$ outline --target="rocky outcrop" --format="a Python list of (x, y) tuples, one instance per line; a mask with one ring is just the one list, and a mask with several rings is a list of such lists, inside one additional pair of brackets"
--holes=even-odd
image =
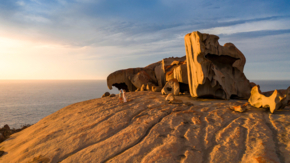
[(209, 96), (224, 99), (229, 99), (232, 97), (247, 99), (250, 97), (251, 86), (249, 82), (245, 76), (243, 70), (246, 60), (243, 54), (231, 43), (227, 43), (223, 46), (219, 45), (218, 41), (219, 37), (214, 35), (200, 33), (197, 31), (187, 34), (184, 39), (185, 39), (186, 58), (187, 64), (188, 78), (190, 93), (192, 97), (205, 97)]
[(136, 74), (134, 76), (131, 80), (132, 84), (137, 88), (141, 88), (141, 87), (143, 84), (146, 85), (150, 83), (152, 85), (154, 84), (152, 83), (157, 81), (155, 79), (155, 81), (151, 78), (153, 77), (151, 77), (153, 74), (150, 76), (150, 75), (146, 73), (148, 72), (143, 71), (141, 71)]
[[(147, 90), (152, 90), (152, 86), (161, 87), (161, 88), (165, 85), (166, 81), (166, 75), (167, 73), (171, 73), (171, 78), (175, 77), (172, 75), (174, 75), (173, 71), (178, 65), (183, 64), (186, 58), (185, 57), (174, 57), (166, 58), (158, 62), (154, 63), (151, 64), (143, 68), (132, 68), (116, 71), (110, 74), (107, 78), (107, 84), (109, 89), (112, 89), (112, 85), (119, 89), (123, 89), (127, 91), (131, 91), (140, 90), (143, 84), (147, 87), (148, 84), (150, 88)], [(179, 73), (177, 76), (184, 74), (184, 70), (180, 70), (183, 72), (177, 71), (175, 71)], [(186, 80), (183, 76), (183, 78), (179, 78), (182, 82)]]
[(9, 124), (8, 126), (7, 124), (2, 127), (4, 128), (0, 128), (0, 143), (4, 141), (5, 140), (11, 136), (9, 135), (11, 135), (20, 131), (30, 126), (31, 125), (25, 125), (23, 126), (19, 129), (10, 129)]
[(123, 89), (127, 91), (134, 91), (137, 89), (131, 81), (135, 75), (141, 71), (143, 71), (147, 73), (154, 82), (157, 82), (154, 71), (152, 69), (148, 68), (132, 68), (128, 69), (116, 71), (110, 74), (107, 78), (107, 84), (109, 89), (112, 89), (112, 86), (114, 86), (120, 90), (121, 89)]
[(288, 106), (288, 102), (290, 101), (290, 86), (287, 90), (285, 95), (281, 95), (276, 89), (269, 97), (267, 97), (259, 92), (261, 92), (258, 87), (259, 86), (254, 86), (251, 91), (251, 95), (248, 101), (249, 101), (250, 105), (251, 105), (258, 108), (269, 108), (271, 113), (273, 113), (277, 110), (280, 109), (284, 109), (287, 104)]
[(187, 69), (187, 65), (184, 61), (183, 63), (179, 65), (175, 68), (174, 67), (173, 74), (173, 78), (177, 79), (178, 81), (178, 82), (186, 84), (188, 84), (188, 78)]
[(156, 75), (156, 77), (158, 81), (158, 86), (163, 87), (165, 85), (166, 81), (168, 81), (173, 78), (173, 72), (172, 72), (175, 67), (176, 67), (179, 62), (184, 62), (186, 58), (185, 56), (183, 57), (175, 57), (167, 58), (163, 59), (160, 63), (160, 65), (156, 66), (154, 70)]
[(171, 79), (171, 80), (167, 82), (161, 91), (162, 94), (165, 95), (172, 93), (172, 94), (176, 96), (177, 95), (179, 95), (180, 90), (179, 85), (179, 81), (178, 83), (177, 79)]

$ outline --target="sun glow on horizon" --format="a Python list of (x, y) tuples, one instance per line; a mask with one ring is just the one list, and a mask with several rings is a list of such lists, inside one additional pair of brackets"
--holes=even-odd
[(73, 80), (77, 79), (90, 80), (94, 80), (105, 79), (105, 76), (101, 77), (95, 76), (85, 72), (88, 66), (92, 66), (93, 62), (89, 60), (83, 60), (82, 55), (86, 53), (87, 48), (81, 47), (72, 47), (49, 43), (39, 41), (39, 42), (4, 37), (0, 37), (0, 50), (1, 48), (0, 57), (0, 80), (6, 79), (17, 80), (31, 80), (29, 79), (42, 80)]

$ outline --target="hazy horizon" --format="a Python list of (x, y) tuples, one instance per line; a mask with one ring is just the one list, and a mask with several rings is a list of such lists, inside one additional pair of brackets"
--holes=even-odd
[(202, 0), (186, 1), (168, 0), (142, 1), (126, 0), (122, 1), (86, 0), (82, 1), (76, 0), (70, 1), (64, 0), (41, 1), (37, 0), (20, 0), (16, 1), (0, 1), (0, 80), (105, 80), (110, 73), (122, 69), (138, 67), (143, 67), (168, 57), (181, 57), (185, 55), (184, 36), (193, 31), (214, 34), (220, 37), (219, 43), (222, 45), (230, 41), (246, 56), (245, 75), (250, 80), (290, 80), (290, 45), (290, 2), (286, 0), (279, 0), (274, 2), (270, 0), (244, 1), (236, 1), (224, 0), (218, 1)]

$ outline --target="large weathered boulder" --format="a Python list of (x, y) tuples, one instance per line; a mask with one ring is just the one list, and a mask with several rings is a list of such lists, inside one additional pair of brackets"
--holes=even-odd
[(225, 99), (229, 99), (232, 97), (247, 99), (250, 97), (251, 86), (248, 79), (244, 76), (243, 70), (246, 60), (243, 54), (231, 43), (227, 43), (223, 46), (219, 45), (218, 41), (219, 37), (214, 35), (207, 34), (203, 34), (197, 31), (188, 34), (185, 36), (186, 60), (187, 62), (188, 80), (191, 97), (200, 97), (209, 96), (217, 98)]
[[(154, 69), (156, 77), (158, 81), (158, 86), (163, 87), (165, 85), (166, 81), (168, 81), (173, 78), (173, 73), (170, 71), (172, 71), (174, 67), (176, 67), (179, 62), (185, 61), (186, 57), (184, 56), (182, 57), (172, 57), (163, 59), (160, 63), (161, 64), (157, 66), (156, 65)], [(172, 78), (170, 75), (171, 78), (168, 78), (169, 75), (168, 72), (172, 74)], [(167, 73), (167, 77), (166, 76)]]
[[(175, 78), (176, 79), (178, 79), (173, 76), (175, 76), (174, 74), (174, 70), (180, 65), (186, 64), (185, 60), (182, 60), (186, 58), (184, 57), (183, 57), (178, 60), (174, 60), (170, 65), (166, 65), (164, 68), (165, 76), (165, 80), (168, 81)], [(187, 74), (186, 75), (187, 77)]]
[(154, 81), (146, 71), (141, 71), (136, 74), (134, 76), (131, 80), (132, 84), (137, 88), (141, 88), (141, 87), (143, 84), (146, 85), (150, 83), (154, 82)]
[(184, 63), (177, 66), (177, 67), (173, 69), (173, 78), (177, 79), (178, 81), (178, 82), (186, 84), (188, 84), (188, 79), (187, 68), (187, 64), (183, 62)]
[(167, 82), (161, 91), (161, 93), (166, 95), (170, 93), (171, 93), (176, 96), (179, 95), (180, 90), (179, 86), (179, 82), (175, 79), (171, 79), (171, 80)]
[(271, 113), (273, 113), (277, 110), (280, 109), (284, 109), (290, 100), (290, 86), (287, 90), (285, 95), (284, 96), (280, 94), (277, 90), (274, 91), (271, 96), (267, 97), (264, 95), (260, 93), (258, 86), (254, 86), (251, 91), (251, 95), (248, 101), (250, 104), (251, 105), (258, 108), (269, 108)]
[(154, 82), (157, 82), (155, 75), (155, 72), (150, 68), (131, 68), (129, 69), (119, 70), (112, 73), (107, 77), (107, 84), (109, 89), (112, 89), (112, 86), (114, 86), (118, 88), (119, 90), (122, 89), (128, 91), (134, 91), (137, 89), (136, 86), (133, 85), (131, 81), (134, 76), (139, 72), (141, 71), (145, 71), (150, 77)]
[(165, 83), (165, 78), (164, 73), (162, 68), (162, 64), (160, 62), (160, 65), (156, 66), (154, 69), (155, 74), (158, 82), (158, 86), (163, 87)]

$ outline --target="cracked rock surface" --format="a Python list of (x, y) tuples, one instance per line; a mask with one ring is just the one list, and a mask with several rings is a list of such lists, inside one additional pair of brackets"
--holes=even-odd
[[(37, 161), (58, 163), (81, 162), (101, 162), (116, 163), (123, 162), (150, 163), (154, 162), (175, 163), (180, 163), (237, 162), (290, 162), (290, 107), (288, 106), (283, 110), (279, 110), (272, 115), (269, 111), (249, 107), (247, 112), (241, 113), (230, 110), (231, 107), (247, 101), (237, 100), (198, 99), (188, 96), (176, 96), (177, 100), (182, 100), (184, 104), (169, 104), (165, 100), (165, 96), (157, 92), (126, 92), (128, 103), (118, 104), (118, 97), (94, 99), (70, 105), (44, 118), (35, 124), (18, 133), (14, 134), (7, 140), (0, 144), (0, 149), (6, 153), (0, 158), (0, 162), (30, 162)], [(186, 105), (189, 101), (194, 105)]]

